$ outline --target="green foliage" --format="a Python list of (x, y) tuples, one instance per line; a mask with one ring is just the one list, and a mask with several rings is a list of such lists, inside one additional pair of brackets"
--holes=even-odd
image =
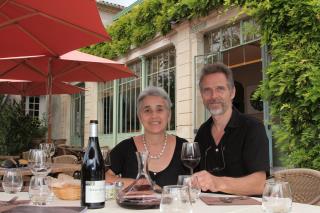
[(306, 167), (320, 170), (320, 63), (320, 1), (308, 0), (303, 1), (297, 0), (257, 0), (255, 1), (247, 1), (244, 8), (246, 12), (257, 18), (261, 26), (261, 32), (263, 36), (263, 42), (268, 45), (272, 60), (266, 71), (267, 79), (260, 87), (259, 94), (263, 95), (264, 99), (270, 101), (271, 113), (273, 117), (272, 126), (276, 145), (282, 153), (282, 159), (286, 166), (293, 167)]
[(108, 32), (112, 38), (111, 42), (102, 43), (81, 49), (85, 52), (103, 57), (112, 58), (122, 56), (128, 52), (131, 48), (140, 46), (157, 35), (158, 32), (164, 35), (171, 31), (171, 25), (181, 21), (207, 15), (211, 10), (224, 4), (224, 0), (161, 0), (163, 1), (155, 0), (146, 0), (134, 7), (130, 13), (120, 17), (117, 21), (111, 24), (107, 29)]
[[(18, 103), (14, 101), (7, 100), (1, 105), (0, 112), (0, 121), (1, 119), (0, 128), (0, 155), (19, 155), (23, 151), (28, 150), (31, 146), (32, 139), (36, 138), (40, 138), (44, 137), (47, 129), (38, 119), (34, 119), (30, 116), (24, 114), (24, 110), (22, 104)], [(0, 96), (0, 103), (1, 103), (5, 96)]]

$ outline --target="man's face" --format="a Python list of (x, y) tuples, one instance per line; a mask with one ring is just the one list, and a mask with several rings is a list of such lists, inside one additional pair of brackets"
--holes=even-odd
[(201, 83), (200, 92), (202, 97), (203, 103), (205, 106), (210, 112), (212, 116), (223, 115), (228, 109), (232, 109), (232, 101), (235, 95), (235, 89), (234, 87), (230, 89), (228, 83), (226, 76), (222, 73), (215, 73), (207, 75), (203, 78)]

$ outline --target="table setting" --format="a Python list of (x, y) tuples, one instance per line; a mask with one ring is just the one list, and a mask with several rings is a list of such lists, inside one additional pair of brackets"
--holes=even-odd
[[(192, 213), (210, 213), (214, 212), (225, 213), (243, 213), (247, 212), (254, 213), (263, 213), (261, 204), (259, 205), (230, 205), (225, 203), (220, 205), (208, 205), (204, 203), (201, 199), (201, 197), (232, 197), (229, 195), (225, 195), (210, 193), (201, 193), (200, 198), (196, 202), (192, 204)], [(5, 207), (1, 203), (8, 201), (18, 195), (18, 199), (15, 198), (15, 202), (20, 201), (25, 201), (29, 203), (14, 203), (14, 207), (21, 206), (33, 206), (30, 202), (28, 192), (20, 192), (16, 194), (8, 194), (0, 191), (0, 212), (3, 212)], [(133, 210), (122, 208), (118, 205), (114, 199), (110, 199), (106, 201), (105, 207), (101, 209), (91, 210), (86, 211), (95, 213), (106, 212), (118, 213), (129, 212), (135, 212), (138, 210)], [(300, 212), (316, 213), (320, 212), (320, 206), (311, 205), (292, 202), (292, 206), (291, 213), (302, 213)], [(45, 207), (80, 207), (80, 200), (62, 200), (54, 197), (52, 201), (48, 203)], [(139, 210), (140, 212), (153, 213), (160, 212), (160, 209), (150, 209), (146, 210)], [(260, 201), (262, 200), (259, 198), (251, 198), (255, 200)], [(80, 212), (79, 210), (74, 212)]]

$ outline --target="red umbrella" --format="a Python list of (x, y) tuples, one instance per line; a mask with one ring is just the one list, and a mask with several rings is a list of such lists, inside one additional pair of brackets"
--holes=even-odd
[(7, 79), (14, 79), (36, 81), (47, 81), (49, 90), (48, 111), (48, 139), (51, 140), (51, 95), (50, 90), (52, 81), (82, 82), (86, 81), (97, 82), (103, 82), (120, 78), (130, 77), (135, 75), (130, 69), (123, 64), (107, 59), (98, 57), (77, 51), (72, 51), (59, 57), (39, 56), (21, 57), (0, 59), (0, 78)]
[(0, 0), (0, 58), (33, 55), (49, 55), (58, 56), (75, 49), (95, 43), (101, 42), (110, 39), (103, 26), (96, 7), (96, 2), (93, 0)]
[(51, 78), (54, 80), (69, 82), (103, 82), (120, 78), (134, 76), (134, 73), (126, 66), (118, 62), (76, 51), (72, 51), (58, 57), (40, 56), (19, 57), (9, 58), (0, 58), (0, 78), (5, 79), (11, 79), (35, 81), (46, 81)]
[[(0, 94), (9, 94), (27, 96), (35, 96), (46, 95), (49, 93), (46, 82), (15, 81), (1, 80), (0, 78)], [(80, 91), (85, 91), (84, 88), (79, 87), (71, 85), (66, 83), (55, 81), (53, 81), (52, 86), (52, 94), (76, 94), (82, 92)]]

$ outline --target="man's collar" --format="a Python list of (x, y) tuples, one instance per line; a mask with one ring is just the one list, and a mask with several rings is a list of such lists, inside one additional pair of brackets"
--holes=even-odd
[(235, 128), (240, 126), (240, 113), (234, 106), (232, 109), (232, 115), (226, 127), (227, 128)]
[[(240, 113), (234, 106), (232, 109), (232, 114), (230, 119), (225, 129), (230, 128), (235, 128), (240, 126)], [(210, 125), (208, 126), (212, 126), (214, 121), (213, 120), (213, 119), (210, 115), (210, 117), (207, 121), (207, 123)]]

